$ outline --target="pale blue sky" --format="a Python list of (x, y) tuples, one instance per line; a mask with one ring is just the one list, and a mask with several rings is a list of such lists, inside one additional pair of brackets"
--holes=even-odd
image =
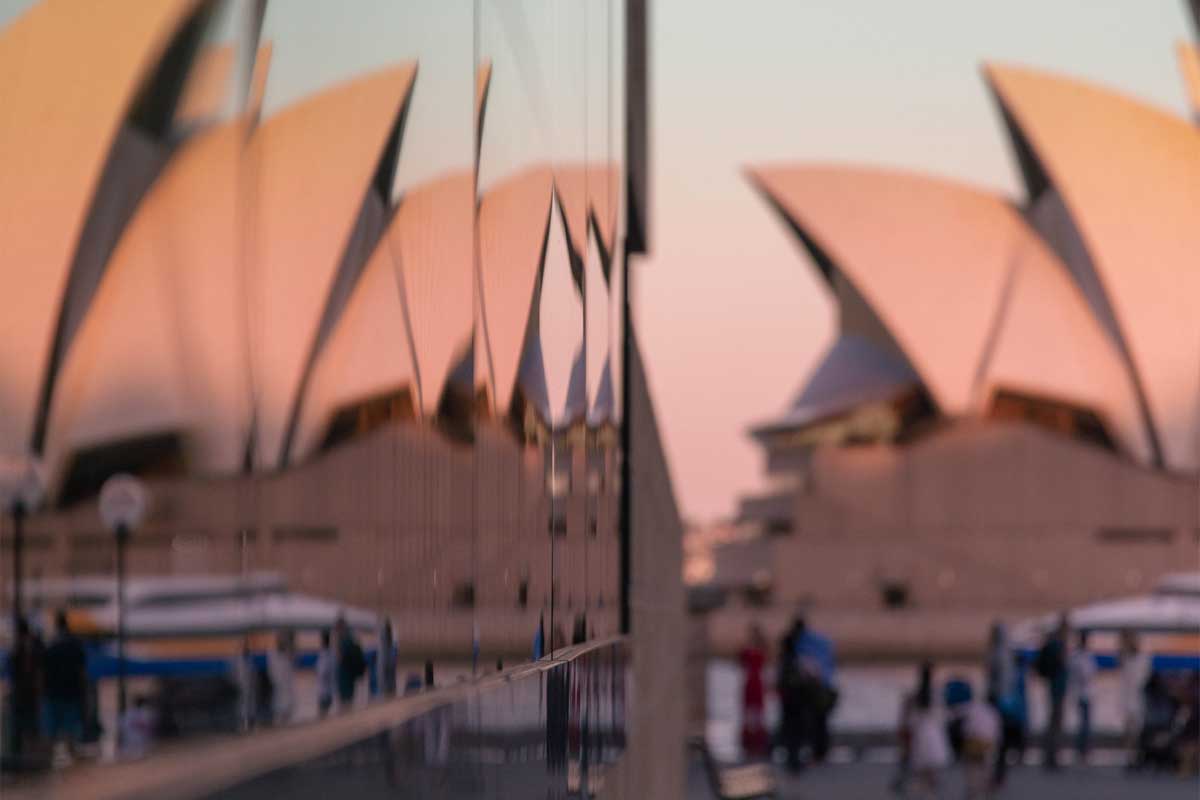
[[(742, 165), (771, 160), (864, 162), (902, 167), (949, 176), (1015, 196), (1019, 183), (995, 109), (979, 76), (982, 60), (1002, 60), (1056, 70), (1111, 86), (1183, 114), (1185, 98), (1172, 53), (1174, 42), (1191, 34), (1181, 0), (653, 0), (653, 145), (654, 251), (638, 275), (639, 315), (660, 417), (684, 513), (701, 519), (731, 513), (738, 494), (762, 486), (760, 457), (745, 435), (746, 426), (782, 410), (834, 332), (833, 308), (795, 242), (741, 177)], [(531, 37), (555, 42), (521, 67), (496, 11), (512, 12), (514, 0), (484, 0), (476, 33), (473, 0), (274, 0), (264, 29), (276, 45), (267, 102), (271, 109), (331, 82), (403, 57), (420, 57), (422, 71), (406, 136), (397, 188), (470, 163), (469, 104), (445, 101), (470, 96), (475, 48), (513, 75), (543, 74), (549, 87), (494, 83), (489, 126), (484, 145), (483, 184), (533, 157), (551, 140), (555, 158), (606, 155), (615, 145), (596, 121), (604, 112), (596, 97), (576, 109), (570, 89), (586, 71), (591, 86), (600, 80), (594, 58), (599, 41), (560, 36), (586, 13), (595, 32), (605, 20), (598, 2), (586, 7), (550, 0), (519, 0)], [(0, 26), (32, 1), (0, 0)], [(541, 120), (534, 95), (544, 90), (547, 103), (560, 110)]]

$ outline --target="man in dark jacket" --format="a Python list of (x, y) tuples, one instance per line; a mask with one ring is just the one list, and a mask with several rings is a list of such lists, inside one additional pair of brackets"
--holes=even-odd
[(336, 624), (337, 648), (338, 655), (336, 676), (340, 705), (344, 710), (352, 704), (357, 684), (366, 670), (366, 661), (362, 650), (344, 619), (339, 619)]
[(60, 610), (56, 615), (55, 624), (56, 636), (45, 653), (45, 693), (47, 734), (53, 745), (64, 740), (70, 753), (82, 740), (85, 699), (87, 695), (87, 658), (82, 642), (70, 632), (65, 612)]
[(1049, 718), (1046, 726), (1043, 749), (1043, 767), (1052, 770), (1058, 768), (1057, 754), (1063, 726), (1063, 718), (1068, 679), (1068, 666), (1066, 649), (1068, 626), (1067, 617), (1063, 613), (1054, 629), (1047, 636), (1036, 657), (1035, 666), (1037, 672), (1046, 682), (1049, 705)]
[(22, 618), (18, 621), (15, 642), (7, 657), (6, 672), (9, 684), (9, 722), (8, 741), (11, 754), (20, 757), (24, 755), (39, 733), (43, 684), (43, 650), (40, 642), (33, 634), (26, 620)]

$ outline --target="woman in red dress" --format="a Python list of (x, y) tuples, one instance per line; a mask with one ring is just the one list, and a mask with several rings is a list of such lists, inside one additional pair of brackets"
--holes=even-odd
[(767, 640), (761, 628), (756, 624), (751, 624), (748, 643), (740, 652), (739, 659), (744, 674), (741, 743), (746, 758), (766, 758), (769, 754), (769, 738), (765, 723), (765, 690), (762, 672), (767, 658)]

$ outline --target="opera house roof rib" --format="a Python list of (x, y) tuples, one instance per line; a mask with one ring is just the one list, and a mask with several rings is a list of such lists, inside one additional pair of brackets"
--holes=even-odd
[(256, 174), (253, 203), (255, 234), (249, 248), (246, 303), (255, 311), (250, 320), (255, 402), (255, 464), (266, 469), (284, 465), (299, 418), (304, 382), (382, 231), (403, 116), (416, 71), (412, 64), (379, 71), (324, 91), (282, 111), (263, 122), (254, 135), (248, 155)]
[[(1005, 114), (1032, 202), (1049, 190), (1060, 195), (1086, 251), (1084, 259), (1066, 259), (1085, 291), (1094, 283), (1112, 314), (1117, 341), (1125, 353), (1154, 435), (1158, 460), (1170, 469), (1193, 470), (1200, 466), (1200, 342), (1200, 321), (1196, 314), (1196, 298), (1200, 296), (1200, 213), (1200, 130), (1179, 117), (1117, 93), (1078, 81), (1028, 69), (991, 65), (985, 74)], [(1103, 316), (1096, 290), (1088, 293), (1097, 314)]]
[[(0, 117), (0, 237), (4, 244), (4, 260), (10, 267), (0, 294), (0, 452), (24, 452), (37, 444), (39, 417), (44, 420), (55, 360), (68, 342), (61, 329), (64, 316), (79, 320), (83, 310), (68, 308), (68, 282), (81, 253), (81, 240), (115, 144), (127, 119), (144, 128), (157, 126), (178, 98), (170, 73), (160, 85), (152, 80), (165, 53), (175, 42), (186, 50), (196, 37), (179, 33), (196, 31), (195, 20), (212, 6), (199, 0), (109, 0), (103, 3), (61, 0), (36, 4), (0, 32), (0, 89), (4, 110)], [(109, 212), (105, 236), (114, 239), (124, 221)]]

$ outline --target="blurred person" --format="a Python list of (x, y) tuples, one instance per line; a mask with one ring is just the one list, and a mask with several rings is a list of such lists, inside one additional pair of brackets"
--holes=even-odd
[(1136, 766), (1138, 762), (1138, 744), (1143, 725), (1144, 713), (1144, 689), (1152, 670), (1152, 662), (1149, 654), (1141, 652), (1137, 636), (1131, 631), (1124, 631), (1122, 638), (1120, 665), (1120, 692), (1125, 745), (1130, 755), (1130, 765)]
[(295, 654), (294, 635), (289, 631), (282, 631), (277, 635), (276, 649), (268, 655), (267, 667), (272, 688), (271, 701), (273, 723), (278, 724), (287, 724), (292, 720), (295, 706)]
[(539, 615), (538, 627), (535, 632), (533, 641), (532, 656), (534, 661), (540, 660), (543, 656), (545, 652), (545, 627), (544, 612)]
[(995, 701), (1001, 724), (1001, 735), (999, 747), (997, 748), (992, 782), (994, 787), (998, 789), (1003, 787), (1006, 781), (1010, 758), (1020, 765), (1025, 749), (1028, 714), (1025, 661), (1020, 653), (1014, 653), (1012, 659), (1014, 667), (1011, 682), (1003, 693)]
[(315, 668), (319, 717), (324, 717), (329, 711), (333, 702), (336, 685), (335, 675), (336, 671), (336, 659), (331, 640), (331, 633), (328, 628), (321, 631), (320, 648), (317, 654)]
[(803, 725), (804, 737), (811, 749), (813, 759), (818, 762), (824, 762), (830, 747), (829, 719), (837, 703), (838, 697), (835, 681), (836, 662), (834, 647), (829, 638), (809, 628), (803, 616), (796, 616), (792, 628), (795, 652), (802, 679), (802, 704), (805, 721)]
[(1001, 718), (992, 704), (981, 698), (973, 698), (967, 702), (962, 714), (962, 741), (960, 759), (964, 769), (967, 800), (976, 800), (989, 797), (992, 789), (991, 772), (1001, 741)]
[(744, 752), (750, 758), (761, 758), (767, 755), (769, 750), (769, 739), (765, 725), (765, 692), (762, 674), (767, 657), (767, 641), (762, 629), (758, 624), (751, 624), (747, 643), (738, 654), (743, 673), (741, 744)]
[(999, 700), (1010, 692), (1015, 678), (1014, 674), (1016, 667), (1006, 625), (1001, 621), (995, 621), (991, 627), (986, 667), (986, 696), (989, 701), (998, 706)]
[(42, 647), (25, 618), (20, 618), (17, 623), (15, 641), (7, 657), (6, 669), (9, 691), (8, 729), (6, 738), (10, 753), (17, 757), (25, 756), (40, 735), (44, 675)]
[(1177, 728), (1175, 745), (1177, 754), (1178, 766), (1181, 776), (1195, 776), (1200, 773), (1200, 673), (1192, 672), (1188, 679), (1183, 696)]
[(336, 682), (340, 709), (346, 710), (352, 705), (359, 681), (366, 672), (366, 660), (361, 647), (358, 643), (354, 633), (343, 617), (338, 619), (335, 627), (337, 655)]
[(938, 796), (941, 774), (950, 763), (951, 754), (942, 713), (935, 703), (932, 681), (933, 667), (931, 661), (921, 664), (918, 686), (908, 707), (907, 727), (911, 733), (911, 745), (909, 767), (919, 797), (933, 798)]
[(1076, 737), (1076, 749), (1080, 763), (1085, 763), (1090, 749), (1091, 723), (1092, 683), (1097, 670), (1094, 657), (1088, 650), (1088, 631), (1080, 630), (1077, 636), (1076, 647), (1072, 650), (1068, 664), (1068, 676), (1069, 694), (1074, 698), (1078, 714)]
[(974, 698), (974, 692), (969, 682), (961, 677), (954, 677), (947, 681), (943, 689), (943, 705), (945, 714), (947, 739), (950, 745), (954, 761), (961, 761), (965, 744), (965, 727), (966, 715)]
[(61, 747), (61, 754), (56, 754), (57, 763), (70, 763), (82, 741), (84, 712), (88, 681), (86, 652), (81, 641), (71, 633), (65, 611), (59, 610), (55, 616), (55, 639), (46, 649), (44, 659), (44, 679), (46, 731), (52, 746), (57, 750)]
[(147, 696), (141, 695), (135, 699), (132, 707), (128, 709), (119, 723), (122, 731), (122, 758), (141, 758), (148, 754), (154, 742), (157, 720), (157, 716)]
[(1068, 678), (1066, 647), (1068, 628), (1066, 613), (1060, 615), (1054, 628), (1048, 633), (1036, 657), (1035, 668), (1039, 675), (1045, 682), (1048, 706), (1048, 719), (1043, 738), (1043, 767), (1049, 770), (1058, 769), (1058, 748), (1063, 726), (1063, 718)]
[(1172, 695), (1164, 678), (1160, 673), (1151, 672), (1144, 687), (1144, 710), (1142, 728), (1139, 734), (1135, 764), (1139, 767), (1148, 767), (1160, 770), (1173, 769), (1175, 765), (1173, 742), (1173, 725), (1178, 709), (1178, 702)]
[(801, 751), (805, 738), (804, 678), (801, 673), (796, 655), (796, 630), (794, 625), (781, 637), (778, 654), (778, 667), (776, 673), (776, 684), (781, 706), (780, 724), (778, 738), (785, 751), (785, 761), (787, 769), (792, 772), (799, 772), (803, 767)]
[(253, 662), (253, 673), (255, 684), (255, 705), (254, 712), (256, 725), (269, 726), (274, 722), (275, 687), (270, 666), (271, 653), (268, 649), (260, 663), (256, 658)]
[(378, 678), (380, 691), (384, 697), (390, 698), (396, 694), (397, 682), (397, 653), (391, 621), (385, 619), (380, 635), (379, 654), (377, 658), (377, 670), (379, 674)]
[(253, 655), (248, 638), (243, 640), (240, 650), (231, 663), (230, 676), (237, 690), (238, 728), (243, 731), (250, 730), (256, 719), (258, 706), (257, 701), (258, 678)]
[(905, 694), (901, 701), (899, 716), (897, 723), (897, 736), (899, 748), (899, 754), (896, 773), (891, 782), (892, 792), (900, 796), (905, 796), (911, 775), (913, 734), (912, 725), (915, 718), (915, 703), (919, 687), (926, 679), (926, 671), (932, 672), (932, 666), (925, 662), (920, 667), (918, 686), (913, 692)]

